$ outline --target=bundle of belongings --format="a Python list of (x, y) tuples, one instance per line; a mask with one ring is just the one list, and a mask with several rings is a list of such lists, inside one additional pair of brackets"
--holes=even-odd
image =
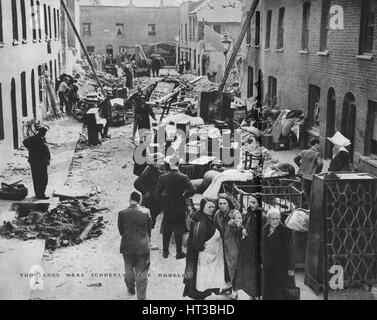
[(28, 194), (28, 189), (22, 184), (20, 184), (21, 180), (17, 182), (12, 184), (1, 183), (0, 195), (0, 199), (5, 200), (11, 200), (20, 201), (24, 199), (25, 199)]
[(286, 226), (290, 229), (301, 232), (308, 232), (309, 226), (309, 210), (300, 209), (296, 209), (289, 215), (285, 222)]

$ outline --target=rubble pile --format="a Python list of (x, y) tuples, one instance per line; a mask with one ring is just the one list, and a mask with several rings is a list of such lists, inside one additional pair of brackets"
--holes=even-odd
[(59, 247), (66, 247), (78, 244), (87, 239), (96, 238), (100, 236), (105, 225), (102, 216), (95, 217), (95, 214), (106, 209), (97, 208), (98, 200), (87, 200), (83, 201), (77, 200), (66, 200), (59, 203), (57, 207), (50, 211), (44, 212), (36, 210), (30, 210), (25, 212), (14, 221), (10, 222), (5, 222), (0, 228), (0, 234), (5, 237), (10, 238), (16, 238), (21, 240), (46, 239), (46, 249), (54, 250)]

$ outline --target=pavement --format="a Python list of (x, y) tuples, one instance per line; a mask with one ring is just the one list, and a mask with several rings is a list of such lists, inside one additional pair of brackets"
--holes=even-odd
[[(30, 272), (31, 268), (40, 264), (44, 253), (44, 249), (45, 245), (43, 240), (22, 241), (15, 239), (7, 239), (0, 237), (0, 300), (7, 299), (30, 299), (30, 279), (21, 275)], [(65, 184), (80, 132), (82, 131), (82, 125), (75, 120), (69, 117), (64, 117), (58, 120), (45, 122), (51, 127), (46, 136), (52, 157), (49, 169), (49, 182), (46, 193), (50, 197), (54, 190), (61, 187)], [(52, 199), (45, 201), (37, 201), (34, 196), (30, 167), (27, 161), (28, 152), (24, 149), (20, 149), (15, 151), (13, 155), (0, 175), (0, 181), (11, 183), (21, 180), (24, 185), (28, 188), (29, 192), (28, 197), (22, 201), (17, 201), (17, 203), (32, 204), (44, 202), (48, 204)], [(16, 212), (11, 209), (13, 201), (0, 200), (0, 225), (5, 221), (12, 221), (16, 216)]]

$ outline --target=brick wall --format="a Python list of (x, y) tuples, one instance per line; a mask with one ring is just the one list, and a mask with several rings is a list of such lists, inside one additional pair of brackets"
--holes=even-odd
[[(357, 112), (355, 130), (355, 159), (356, 165), (364, 152), (367, 110), (367, 100), (377, 100), (377, 63), (375, 59), (369, 60), (357, 59), (359, 45), (360, 23), (361, 10), (360, 1), (336, 0), (332, 1), (332, 5), (341, 5), (344, 10), (344, 30), (330, 30), (328, 37), (328, 56), (319, 56), (320, 32), (322, 1), (311, 1), (309, 43), (309, 49), (307, 54), (301, 53), (301, 35), (303, 0), (263, 0), (261, 11), (261, 20), (262, 28), (260, 56), (264, 76), (265, 94), (267, 89), (267, 80), (269, 76), (277, 77), (277, 102), (280, 107), (298, 108), (308, 112), (308, 99), (309, 85), (315, 85), (321, 88), (320, 112), (320, 135), (323, 142), (326, 136), (326, 126), (327, 96), (329, 88), (334, 88), (336, 95), (336, 129), (340, 130), (344, 97), (350, 91), (355, 98)], [(285, 7), (284, 49), (281, 53), (276, 50), (279, 7)], [(271, 44), (269, 50), (264, 49), (266, 18), (266, 10), (272, 10)], [(375, 35), (374, 58), (377, 53), (377, 29)], [(256, 66), (255, 58), (249, 60), (246, 65)], [(245, 94), (245, 86), (243, 88)]]

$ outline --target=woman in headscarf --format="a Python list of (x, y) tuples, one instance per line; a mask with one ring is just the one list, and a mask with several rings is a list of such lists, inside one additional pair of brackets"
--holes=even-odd
[(237, 299), (239, 294), (234, 290), (235, 286), (236, 274), (238, 262), (242, 228), (242, 216), (240, 212), (234, 208), (234, 206), (227, 194), (219, 194), (218, 199), (218, 204), (219, 210), (216, 212), (214, 220), (216, 227), (220, 232), (223, 244), (224, 256), (224, 273), (226, 285), (221, 292), (222, 294), (230, 293), (233, 299)]
[(259, 205), (259, 202), (256, 196), (251, 196), (249, 199), (249, 206), (247, 212), (243, 217), (243, 221), (242, 238), (240, 246), (238, 266), (236, 276), (236, 281), (235, 290), (242, 290), (249, 295), (252, 300), (259, 298), (261, 295), (260, 285), (261, 273), (261, 259), (260, 255), (261, 245), (261, 226), (262, 212)]
[(294, 276), (293, 249), (293, 242), (290, 230), (286, 226), (281, 223), (281, 212), (277, 209), (273, 208), (268, 211), (267, 216), (268, 222), (263, 231), (263, 291), (262, 295), (264, 300), (284, 300), (286, 292), (289, 286), (289, 278)]
[(221, 288), (225, 285), (224, 274), (224, 268), (222, 244), (220, 234), (213, 223), (213, 217), (215, 209), (215, 203), (202, 199), (200, 205), (200, 210), (193, 216), (188, 241), (187, 247), (186, 266), (184, 278), (184, 282), (185, 286), (183, 296), (187, 296), (195, 300), (203, 300), (208, 297), (213, 293), (218, 294)]
[(351, 144), (350, 140), (343, 136), (340, 132), (336, 132), (334, 136), (327, 139), (334, 144), (333, 153), (333, 158), (330, 163), (329, 172), (346, 172), (354, 170), (350, 157), (349, 152), (346, 148), (350, 146)]

